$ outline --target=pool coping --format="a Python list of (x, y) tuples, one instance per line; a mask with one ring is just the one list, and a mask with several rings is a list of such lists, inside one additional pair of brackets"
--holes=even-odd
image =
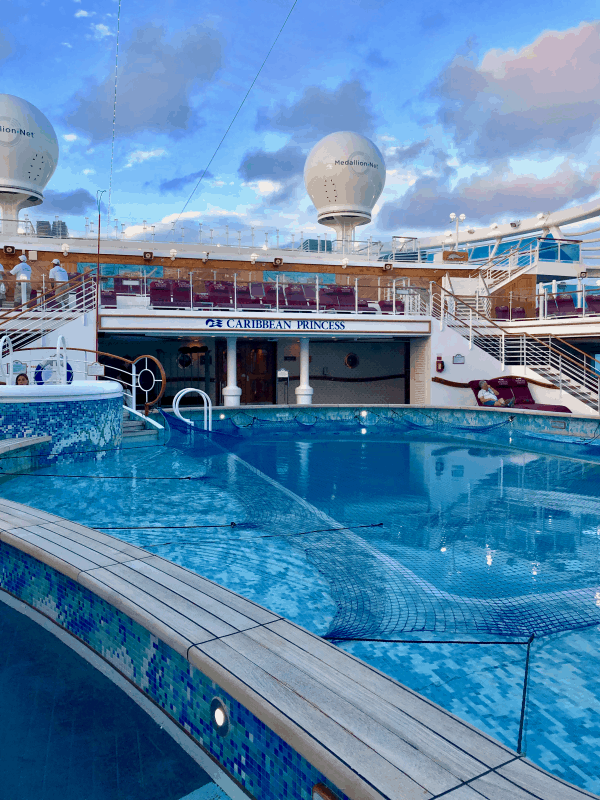
[(12, 501), (0, 500), (0, 540), (53, 568), (122, 611), (176, 651), (211, 680), (218, 684), (353, 800), (405, 798), (425, 800), (443, 796), (453, 800), (500, 797), (575, 800), (598, 797), (556, 778), (490, 737), (381, 672), (303, 628), (182, 566), (104, 533)]

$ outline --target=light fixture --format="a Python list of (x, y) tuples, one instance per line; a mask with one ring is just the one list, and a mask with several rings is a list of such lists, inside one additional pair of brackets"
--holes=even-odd
[(342, 268), (345, 269), (347, 268), (349, 261), (349, 259), (348, 258), (344, 258), (342, 261)]
[(203, 263), (206, 263), (209, 257), (209, 252), (204, 252), (203, 255), (202, 259)]
[(224, 414), (220, 414), (220, 418), (221, 420), (225, 419), (225, 415)]
[(362, 410), (360, 413), (361, 418), (362, 417), (366, 417), (367, 416), (367, 412), (366, 410)]
[(170, 252), (170, 257), (172, 261), (174, 261), (177, 254), (177, 250), (173, 249), (171, 249)]
[(67, 245), (66, 243), (62, 245), (62, 252), (65, 257), (68, 255), (70, 249), (68, 243)]
[(443, 553), (447, 551), (447, 548), (446, 547), (442, 547), (440, 551), (441, 552)]
[(265, 243), (262, 247), (263, 250), (267, 250), (267, 246)]
[(213, 727), (219, 735), (224, 736), (226, 735), (229, 729), (229, 717), (227, 708), (221, 699), (215, 696), (211, 702), (210, 708), (211, 722)]
[(466, 219), (466, 215), (464, 214), (460, 214), (459, 219), (460, 221), (464, 221)]
[(449, 217), (453, 222), (456, 218), (456, 215), (453, 211), (453, 213), (450, 213)]
[(367, 433), (367, 429), (365, 428), (361, 428), (361, 434), (363, 434), (363, 435)]
[(252, 253), (250, 256), (251, 263), (254, 265), (255, 264), (258, 257), (259, 256), (255, 253)]
[(451, 231), (446, 231), (444, 235), (447, 237), (453, 236), (452, 235)]

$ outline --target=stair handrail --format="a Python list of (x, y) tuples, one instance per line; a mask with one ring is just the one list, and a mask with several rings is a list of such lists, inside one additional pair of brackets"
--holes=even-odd
[[(524, 336), (528, 339), (531, 339), (544, 346), (552, 353), (568, 360), (581, 369), (590, 374), (597, 381), (598, 375), (589, 368), (567, 355), (561, 352), (560, 353), (555, 350), (546, 342), (532, 334), (525, 331), (519, 333), (506, 330), (484, 315), (476, 309), (474, 309), (463, 301), (457, 296), (452, 294), (448, 289), (444, 289), (435, 281), (430, 281), (446, 294), (450, 294), (461, 304), (472, 311), (489, 325), (497, 329), (502, 335), (512, 337)], [(452, 315), (458, 322), (463, 322), (457, 318)], [(445, 314), (452, 314), (447, 309)]]
[[(157, 366), (160, 376), (159, 381), (161, 385), (156, 398), (150, 401), (146, 400), (144, 407), (144, 416), (148, 416), (150, 408), (160, 402), (165, 393), (167, 381), (164, 369), (160, 361), (155, 357), (151, 355), (140, 355), (135, 360), (130, 360), (114, 354), (101, 351), (90, 350), (86, 348), (68, 347), (69, 352), (80, 352), (88, 354), (93, 354), (96, 358), (103, 357), (117, 360), (132, 367), (142, 360), (149, 360)], [(17, 352), (21, 353), (30, 350), (36, 351), (45, 350), (51, 350), (56, 352), (57, 347), (41, 346), (39, 347), (32, 347), (22, 348)], [(115, 369), (120, 369), (109, 364), (103, 366)], [(124, 380), (116, 379), (119, 383), (123, 384)], [(110, 381), (111, 378), (104, 378)]]
[(181, 390), (175, 395), (172, 406), (172, 410), (177, 418), (194, 427), (194, 422), (183, 417), (179, 410), (179, 405), (183, 397), (187, 394), (194, 392), (200, 395), (203, 400), (204, 424), (204, 430), (212, 432), (212, 403), (208, 394), (202, 390), (193, 387), (189, 387)]
[[(9, 335), (4, 335), (0, 340), (0, 377), (5, 378), (6, 380), (6, 384), (10, 385), (13, 379), (13, 365), (14, 359), (12, 342)], [(5, 370), (4, 352), (5, 342), (8, 346), (8, 362), (10, 366), (9, 370)]]
[[(13, 321), (24, 314), (36, 311), (39, 306), (44, 306), (47, 302), (52, 301), (69, 293), (75, 288), (80, 286), (84, 287), (87, 282), (93, 283), (94, 276), (89, 273), (87, 273), (64, 282), (60, 289), (56, 290), (49, 289), (37, 296), (34, 301), (30, 300), (8, 309), (0, 310), (0, 324), (5, 320)], [(94, 297), (94, 293), (90, 293), (90, 297)], [(54, 311), (59, 309), (51, 309), (50, 312)]]

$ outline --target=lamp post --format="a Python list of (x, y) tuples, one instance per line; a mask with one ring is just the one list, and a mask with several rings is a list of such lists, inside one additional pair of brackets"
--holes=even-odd
[(465, 220), (466, 218), (465, 214), (460, 214), (458, 217), (454, 212), (449, 215), (451, 221), (456, 221), (455, 238), (455, 250), (458, 250), (459, 238), (459, 221), (461, 222)]

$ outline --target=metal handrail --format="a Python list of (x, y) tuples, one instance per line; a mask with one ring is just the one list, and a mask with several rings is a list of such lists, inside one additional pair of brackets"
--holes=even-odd
[[(562, 375), (564, 358), (583, 373), (583, 378), (576, 376), (584, 388), (588, 385), (587, 380), (592, 380), (595, 387), (594, 391), (598, 391), (598, 375), (587, 367), (566, 354), (554, 350), (551, 345), (535, 336), (526, 332), (518, 334), (512, 334), (478, 311), (467, 304), (447, 289), (446, 290), (434, 281), (430, 282), (441, 290), (440, 299), (443, 304), (443, 294), (452, 296), (454, 300), (458, 302), (473, 312), (486, 323), (486, 327), (496, 328), (503, 340), (507, 335), (509, 339), (522, 339), (525, 350), (527, 353), (527, 343), (528, 339), (547, 350), (551, 362), (552, 357), (559, 360), (560, 374)], [(440, 308), (441, 319), (444, 313), (449, 314), (460, 324), (466, 328), (470, 327), (452, 313)], [(478, 331), (479, 335), (483, 337), (490, 335), (488, 331)], [(523, 360), (523, 366), (527, 366), (527, 359), (525, 354)]]
[(172, 409), (176, 417), (193, 427), (195, 423), (191, 420), (187, 419), (182, 416), (179, 410), (180, 400), (187, 394), (194, 392), (200, 395), (203, 399), (204, 423), (204, 430), (212, 432), (212, 403), (208, 394), (202, 390), (190, 387), (181, 390), (176, 394), (173, 400)]

